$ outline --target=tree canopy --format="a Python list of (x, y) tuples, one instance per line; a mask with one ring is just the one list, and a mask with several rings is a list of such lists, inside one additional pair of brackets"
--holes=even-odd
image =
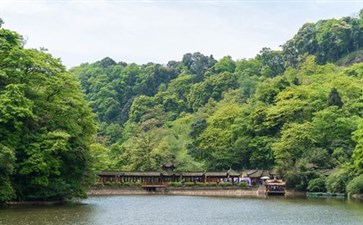
[(94, 116), (83, 97), (79, 84), (76, 78), (66, 70), (59, 60), (54, 58), (45, 51), (23, 48), (23, 39), (18, 33), (5, 29), (0, 29), (0, 169), (0, 202), (12, 200), (45, 200), (62, 199), (85, 195), (84, 189), (91, 179), (89, 145), (93, 140), (96, 129), (94, 121)]

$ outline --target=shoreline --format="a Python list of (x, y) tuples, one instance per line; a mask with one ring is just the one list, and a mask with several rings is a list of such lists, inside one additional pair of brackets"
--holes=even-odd
[(351, 198), (363, 201), (363, 194), (355, 194), (351, 196)]
[(11, 206), (50, 206), (63, 204), (67, 201), (59, 200), (55, 200), (57, 201), (13, 201), (6, 203), (6, 205)]
[[(140, 187), (92, 187), (87, 192), (87, 197), (96, 196), (119, 196), (126, 195), (163, 195), (186, 196), (195, 196), (218, 197), (256, 198), (265, 198), (269, 197), (258, 187), (239, 188), (235, 187), (170, 187), (159, 189), (155, 191), (149, 191), (145, 190)], [(59, 201), (12, 201), (5, 204), (11, 206), (51, 206), (56, 205), (63, 204), (67, 201), (57, 200)], [(291, 198), (307, 198), (306, 192), (297, 191), (293, 190), (286, 190), (285, 195), (280, 195), (280, 197)], [(353, 195), (347, 198), (363, 201), (363, 194), (359, 195)]]
[[(263, 190), (258, 187), (243, 188), (227, 187), (169, 187), (162, 189), (158, 189), (155, 191), (147, 191), (143, 189), (138, 187), (134, 188), (116, 188), (104, 187), (102, 188), (92, 188), (88, 190), (87, 195), (90, 196), (116, 195), (171, 195), (190, 196), (229, 197), (249, 197), (266, 198), (267, 196)], [(287, 190), (285, 194), (280, 196), (287, 197), (306, 197), (306, 192), (300, 192)]]

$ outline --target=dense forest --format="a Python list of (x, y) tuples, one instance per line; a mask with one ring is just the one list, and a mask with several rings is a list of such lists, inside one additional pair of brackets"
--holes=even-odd
[[(117, 62), (107, 57), (95, 63), (86, 63), (67, 71), (58, 59), (54, 59), (45, 49), (37, 50), (24, 48), (23, 38), (15, 32), (5, 29), (0, 29), (0, 203), (12, 200), (49, 200), (84, 196), (84, 189), (92, 180), (92, 170), (118, 170), (141, 171), (159, 170), (162, 163), (175, 162), (179, 171), (218, 171), (230, 169), (238, 170), (255, 168), (276, 169), (289, 186), (300, 190), (363, 193), (363, 62), (363, 18), (363, 10), (359, 17), (323, 20), (303, 25), (295, 36), (282, 45), (282, 50), (263, 49), (252, 59), (233, 60), (229, 55), (218, 60), (197, 52), (185, 54), (180, 61), (171, 61), (164, 65), (150, 63), (142, 65)], [(333, 173), (327, 177), (320, 172), (326, 169), (333, 169)]]
[(94, 142), (94, 136), (96, 132), (96, 126), (93, 113), (84, 98), (79, 83), (75, 76), (66, 71), (65, 67), (44, 50), (25, 49), (23, 38), (15, 32), (5, 29), (0, 29), (0, 203), (12, 200), (55, 200), (67, 198), (85, 196), (85, 189), (92, 180), (91, 163), (92, 159), (89, 153), (89, 145)]
[[(176, 163), (179, 171), (225, 170), (229, 169), (240, 170), (250, 168), (276, 169), (288, 182), (289, 186), (302, 190), (315, 189), (343, 192), (348, 182), (363, 172), (363, 121), (363, 64), (358, 62), (363, 61), (363, 12), (360, 17), (323, 20), (303, 25), (295, 36), (284, 44), (281, 51), (264, 48), (252, 59), (233, 60), (229, 55), (218, 60), (200, 53), (185, 54), (181, 61), (171, 61), (164, 65), (149, 63), (144, 65), (130, 64), (115, 61), (108, 57), (94, 63), (83, 64), (71, 70), (79, 79), (86, 97), (94, 111), (98, 115), (99, 127), (97, 142), (91, 145), (92, 154), (98, 159), (98, 163), (94, 165), (94, 169), (101, 170), (109, 169), (139, 171), (159, 170), (162, 163), (170, 161)], [(320, 173), (324, 169), (335, 169), (333, 174), (327, 178)], [(361, 182), (363, 177), (359, 176)]]

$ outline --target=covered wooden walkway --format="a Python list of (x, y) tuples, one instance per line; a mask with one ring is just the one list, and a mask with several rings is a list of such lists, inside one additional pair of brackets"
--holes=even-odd
[(162, 187), (170, 182), (195, 182), (193, 183), (201, 182), (203, 183), (216, 182), (218, 183), (224, 181), (233, 183), (237, 181), (241, 178), (245, 178), (247, 177), (251, 179), (253, 185), (260, 185), (260, 178), (263, 176), (268, 176), (273, 177), (276, 175), (274, 171), (264, 170), (260, 170), (256, 169), (254, 170), (247, 170), (236, 172), (238, 171), (231, 170), (219, 172), (208, 171), (200, 172), (189, 172), (167, 171), (150, 171), (146, 172), (116, 171), (101, 171), (96, 173), (98, 179), (98, 183), (102, 183), (104, 184), (108, 182), (111, 183), (141, 183), (143, 187), (147, 187), (151, 185), (159, 185)]

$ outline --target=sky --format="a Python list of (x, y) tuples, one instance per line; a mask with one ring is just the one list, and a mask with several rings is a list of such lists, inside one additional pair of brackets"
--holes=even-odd
[(55, 58), (61, 58), (62, 62), (69, 68), (88, 62), (94, 62), (106, 57), (110, 57), (117, 61), (142, 64), (150, 62), (165, 64), (171, 60), (181, 60), (185, 53), (201, 52), (206, 55), (213, 55), (216, 60), (228, 55), (235, 60), (254, 57), (264, 46), (276, 49), (294, 36), (300, 27), (307, 22), (315, 22), (322, 19), (339, 18), (346, 16), (356, 16), (363, 7), (363, 1), (340, 1), (264, 0), (173, 0), (66, 0), (0, 0), (0, 16), (5, 22), (3, 27), (20, 33), (26, 39), (26, 48), (46, 48)]

